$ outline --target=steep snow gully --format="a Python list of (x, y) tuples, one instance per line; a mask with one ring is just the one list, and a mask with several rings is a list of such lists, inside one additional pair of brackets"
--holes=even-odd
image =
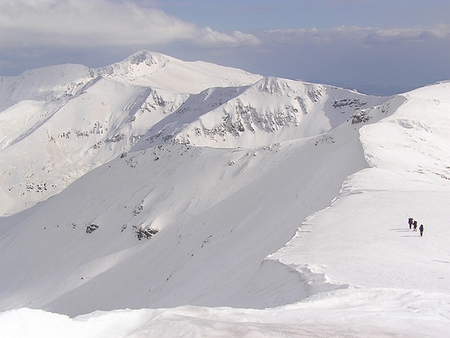
[[(133, 314), (139, 328), (159, 336), (161, 326), (170, 321), (175, 331), (181, 328), (179, 318), (196, 333), (215, 329), (230, 335), (232, 322), (246, 332), (265, 334), (320, 332), (344, 332), (339, 322), (355, 323), (354, 330), (371, 334), (412, 332), (404, 318), (416, 318), (417, 313), (427, 313), (427, 320), (415, 333), (450, 333), (450, 273), (446, 267), (450, 259), (446, 241), (450, 233), (445, 220), (450, 217), (446, 203), (450, 197), (449, 83), (440, 83), (390, 98), (374, 97), (334, 87), (250, 74), (243, 71), (200, 62), (184, 62), (159, 54), (142, 51), (119, 63), (100, 69), (69, 65), (29, 71), (16, 78), (0, 78), (0, 165), (1, 209), (0, 228), (0, 311), (0, 329), (12, 310), (24, 307), (75, 316), (102, 310), (119, 317), (115, 309), (155, 309)], [(406, 227), (406, 219), (411, 216), (426, 224), (423, 239)], [(238, 326), (240, 315), (252, 321), (251, 325)], [(197, 317), (208, 312), (213, 319), (208, 324)], [(397, 324), (382, 313), (397, 313)], [(33, 316), (32, 310), (17, 312), (18, 316)], [(227, 312), (227, 325), (217, 322)], [(361, 317), (369, 325), (367, 330), (360, 324)], [(371, 319), (376, 312), (379, 320)]]

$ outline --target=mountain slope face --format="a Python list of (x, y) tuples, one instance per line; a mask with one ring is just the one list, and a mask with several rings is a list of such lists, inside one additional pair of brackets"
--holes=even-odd
[(171, 115), (161, 121), (152, 128), (148, 132), (133, 149), (144, 149), (150, 145), (166, 142), (172, 140), (178, 143), (190, 145), (232, 148), (241, 147), (252, 148), (273, 143), (316, 136), (326, 132), (354, 116), (363, 118), (366, 109), (384, 102), (385, 98), (372, 97), (333, 87), (270, 77), (262, 79), (251, 85), (243, 87), (211, 88), (190, 97)]
[(0, 196), (3, 202), (0, 208), (0, 214), (7, 215), (23, 210), (60, 192), (75, 180), (91, 170), (131, 150), (140, 150), (168, 142), (217, 147), (253, 147), (318, 135), (338, 125), (353, 115), (363, 114), (365, 109), (386, 99), (367, 96), (341, 89), (274, 78), (265, 78), (239, 70), (198, 62), (184, 62), (160, 54), (141, 51), (119, 63), (98, 70), (76, 65), (56, 66), (26, 72), (15, 78), (0, 78), (0, 106), (3, 110), (0, 114), (1, 127), (0, 132)]
[[(309, 215), (328, 206), (347, 176), (367, 166), (358, 137), (358, 128), (361, 124), (350, 120), (326, 134), (302, 140), (293, 140), (251, 149), (196, 147), (183, 144), (171, 143), (129, 153), (124, 157), (115, 159), (78, 179), (58, 195), (22, 213), (3, 219), (1, 250), (6, 250), (8, 258), (0, 263), (1, 274), (12, 277), (3, 281), (0, 308), (5, 309), (27, 306), (74, 315), (101, 309), (156, 307), (169, 307), (186, 304), (265, 308), (299, 301), (319, 291), (338, 289), (346, 286), (339, 283), (329, 283), (324, 275), (313, 272), (306, 265), (300, 274), (289, 266), (267, 258), (292, 238), (304, 219)], [(374, 120), (380, 117), (368, 112), (367, 119)]]
[[(15, 215), (2, 218), (2, 249), (6, 256), (0, 265), (1, 274), (10, 277), (2, 282), (1, 309), (29, 306), (72, 314), (123, 307), (170, 306), (185, 304), (263, 307), (280, 305), (302, 299), (319, 290), (343, 287), (327, 282), (323, 275), (304, 272), (319, 281), (317, 288), (303, 281), (304, 277), (285, 265), (265, 258), (288, 242), (306, 216), (327, 206), (347, 176), (367, 166), (358, 137), (359, 126), (392, 111), (386, 98), (372, 97), (333, 87), (260, 76), (203, 63), (185, 63), (159, 54), (140, 52), (120, 63), (96, 70), (73, 65), (29, 71), (18, 78), (2, 78), (3, 101), (1, 151), (2, 212)], [(192, 81), (191, 91), (182, 91)]]

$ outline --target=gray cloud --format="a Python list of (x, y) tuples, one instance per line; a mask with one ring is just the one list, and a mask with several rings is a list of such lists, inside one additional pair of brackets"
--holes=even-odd
[(368, 35), (365, 42), (371, 44), (396, 44), (400, 43), (404, 44), (413, 43), (422, 43), (436, 39), (441, 40), (450, 39), (450, 26), (440, 25), (432, 28), (415, 27), (395, 29), (378, 29)]
[(284, 43), (293, 43), (297, 44), (308, 43), (313, 43), (317, 44), (341, 42), (345, 41), (350, 42), (355, 46), (363, 44), (396, 44), (401, 43), (405, 44), (425, 42), (431, 39), (450, 39), (450, 26), (442, 24), (431, 28), (423, 27), (391, 28), (351, 27), (344, 26), (326, 29), (310, 29), (270, 30), (264, 32), (264, 37), (266, 41), (278, 41)]

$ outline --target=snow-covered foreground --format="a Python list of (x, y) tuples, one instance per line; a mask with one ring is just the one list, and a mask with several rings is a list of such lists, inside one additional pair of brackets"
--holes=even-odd
[(436, 293), (425, 293), (395, 289), (366, 289), (352, 288), (318, 295), (303, 302), (276, 308), (261, 310), (228, 308), (224, 307), (212, 308), (189, 306), (166, 309), (117, 310), (106, 312), (99, 311), (73, 318), (40, 310), (24, 309), (11, 310), (0, 314), (0, 326), (3, 337), (32, 337), (36, 338), (121, 337), (447, 337), (449, 332), (450, 296)]
[[(9, 129), (4, 132), (4, 161), (24, 147), (25, 139), (37, 155), (70, 157), (69, 165), (52, 158), (51, 172), (38, 166), (39, 160), (8, 159), (9, 169), (3, 172), (2, 200), (12, 204), (3, 210), (23, 210), (23, 201), (35, 206), (0, 219), (0, 332), (2, 337), (42, 337), (273, 336), (442, 337), (450, 335), (450, 251), (448, 247), (450, 210), (450, 83), (441, 83), (390, 98), (375, 98), (333, 88), (272, 78), (252, 78), (256, 84), (245, 84), (244, 73), (236, 72), (226, 88), (208, 89), (198, 94), (178, 94), (159, 87), (157, 98), (144, 85), (170, 83), (166, 77), (152, 78), (145, 68), (132, 68), (133, 78), (121, 63), (99, 71), (109, 78), (98, 79), (69, 98), (48, 120), (38, 117), (40, 128), (30, 118), (45, 105), (35, 98), (20, 101), (3, 112)], [(86, 129), (85, 101), (98, 102), (95, 118), (99, 121), (109, 112), (98, 100), (100, 94), (118, 89), (124, 93), (108, 103), (114, 110), (114, 123), (109, 121), (106, 140), (97, 129), (74, 139), (53, 137), (43, 151), (38, 145), (39, 135), (66, 130), (62, 121), (69, 116)], [(13, 195), (33, 179), (69, 178), (64, 171), (71, 170), (73, 183), (49, 199), (59, 188), (44, 194), (34, 186), (22, 194)], [(426, 228), (423, 237), (408, 228), (407, 217), (413, 217)], [(13, 134), (18, 122), (7, 117), (18, 112), (25, 114), (22, 133)], [(157, 72), (175, 69), (152, 61), (148, 66)], [(202, 65), (209, 75), (201, 81), (210, 82), (214, 67)], [(123, 133), (125, 141), (104, 142)], [(159, 96), (172, 99), (170, 104), (164, 100), (155, 108)], [(14, 175), (13, 166), (21, 167), (23, 174)], [(34, 167), (27, 176), (26, 163), (32, 163)]]

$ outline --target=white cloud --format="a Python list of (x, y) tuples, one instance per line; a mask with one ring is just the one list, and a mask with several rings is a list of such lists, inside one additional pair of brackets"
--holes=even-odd
[(210, 27), (206, 27), (197, 32), (198, 36), (197, 43), (204, 46), (221, 45), (228, 47), (243, 45), (257, 45), (261, 42), (253, 35), (243, 33), (235, 30), (232, 34), (227, 34), (221, 33), (217, 31), (212, 30)]
[(56, 46), (85, 47), (93, 46), (162, 45), (178, 41), (186, 41), (206, 47), (219, 47), (228, 46), (253, 45), (259, 42), (255, 36), (238, 32), (231, 34), (221, 33), (208, 28), (202, 28), (169, 15), (154, 7), (140, 6), (131, 2), (118, 2), (103, 0), (80, 1), (74, 0), (0, 0), (0, 49), (46, 46)]

